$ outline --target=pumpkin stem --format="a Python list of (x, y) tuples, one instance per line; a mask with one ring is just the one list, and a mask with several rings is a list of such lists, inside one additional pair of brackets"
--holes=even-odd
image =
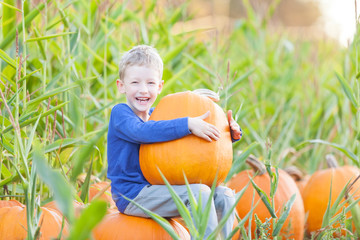
[(220, 99), (219, 94), (214, 92), (214, 91), (207, 89), (197, 89), (193, 91), (192, 92), (199, 95), (204, 96), (209, 98), (215, 102), (218, 102)]
[(258, 172), (258, 176), (259, 174), (260, 176), (266, 173), (266, 169), (265, 165), (261, 162), (254, 156), (252, 155), (248, 155), (250, 156), (246, 159), (246, 163), (252, 168), (254, 172)]
[(300, 181), (303, 177), (303, 173), (295, 166), (289, 166), (284, 169), (295, 181)]
[(338, 168), (339, 166), (336, 159), (335, 159), (334, 155), (330, 154), (328, 154), (325, 156), (325, 160), (326, 158), (328, 168)]

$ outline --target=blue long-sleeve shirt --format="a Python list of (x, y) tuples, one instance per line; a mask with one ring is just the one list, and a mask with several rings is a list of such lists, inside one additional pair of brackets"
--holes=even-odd
[[(120, 195), (121, 194), (131, 199), (135, 198), (144, 186), (149, 185), (148, 181), (144, 177), (140, 168), (139, 159), (139, 152), (140, 144), (169, 141), (184, 137), (190, 134), (188, 127), (188, 117), (171, 120), (155, 121), (150, 120), (145, 122), (134, 113), (128, 105), (121, 103), (113, 107), (110, 118), (108, 132), (108, 146), (107, 150), (108, 160), (108, 167), (107, 176), (111, 181), (111, 187), (113, 198), (120, 212), (123, 213), (129, 202)], [(150, 111), (150, 115), (153, 111), (153, 107)]]

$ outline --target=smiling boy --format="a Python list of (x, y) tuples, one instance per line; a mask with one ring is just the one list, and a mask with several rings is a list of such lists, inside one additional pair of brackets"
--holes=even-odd
[[(144, 177), (139, 166), (139, 149), (141, 144), (169, 141), (181, 138), (193, 134), (207, 141), (219, 140), (220, 134), (219, 129), (203, 120), (209, 116), (209, 112), (194, 118), (186, 117), (163, 121), (156, 121), (148, 120), (153, 110), (152, 106), (163, 87), (164, 83), (162, 79), (163, 63), (155, 48), (144, 45), (138, 45), (123, 55), (119, 67), (119, 78), (116, 83), (118, 91), (126, 96), (126, 103), (120, 103), (113, 107), (110, 118), (108, 134), (108, 177), (111, 181), (111, 186), (113, 198), (120, 212), (135, 216), (148, 217), (143, 211), (122, 197), (122, 194), (163, 217), (172, 217), (180, 215), (166, 186), (162, 185), (151, 185)], [(226, 187), (218, 186), (211, 202), (211, 210), (207, 228), (205, 234), (205, 238), (215, 229), (221, 219), (234, 203), (235, 199), (232, 191)], [(190, 184), (191, 189), (197, 199), (201, 191), (202, 206), (205, 206), (210, 194), (210, 188), (202, 184)], [(241, 129), (232, 117), (231, 110), (228, 114), (229, 123), (233, 139), (238, 140), (241, 136)], [(190, 210), (186, 185), (173, 185), (174, 189)], [(224, 236), (228, 236), (232, 229), (235, 214), (231, 214), (222, 231)]]

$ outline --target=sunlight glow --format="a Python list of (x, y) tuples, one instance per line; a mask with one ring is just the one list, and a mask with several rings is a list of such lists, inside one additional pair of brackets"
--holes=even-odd
[[(348, 43), (352, 41), (355, 31), (356, 27), (355, 12), (355, 0), (319, 0), (319, 4), (322, 11), (323, 15), (319, 20), (318, 24), (324, 28), (325, 33), (329, 35), (332, 38), (336, 39), (344, 46), (348, 46)], [(357, 1), (357, 12), (359, 15), (359, 9), (360, 1)]]

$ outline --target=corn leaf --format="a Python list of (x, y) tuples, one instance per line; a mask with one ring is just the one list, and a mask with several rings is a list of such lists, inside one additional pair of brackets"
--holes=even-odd
[(340, 144), (333, 143), (319, 139), (311, 139), (313, 140), (308, 140), (304, 141), (295, 147), (297, 148), (297, 149), (303, 146), (303, 145), (310, 144), (318, 143), (327, 145), (337, 149), (341, 151), (342, 152), (353, 161), (353, 163), (360, 167), (360, 163), (358, 158), (354, 153), (349, 150), (344, 146), (338, 145)]
[(45, 149), (45, 153), (47, 153), (58, 150), (58, 149), (63, 148), (76, 144), (84, 144), (85, 142), (80, 139), (74, 138), (68, 138), (64, 139), (59, 139), (54, 142), (50, 144), (46, 145)]
[(39, 143), (35, 143), (33, 153), (32, 157), (34, 166), (35, 164), (37, 174), (39, 175), (40, 179), (48, 185), (54, 194), (54, 198), (60, 210), (67, 218), (69, 222), (73, 222), (74, 216), (73, 201), (72, 194), (74, 191), (60, 172), (51, 168), (48, 164), (45, 157), (43, 149), (40, 147)]
[(80, 216), (75, 222), (72, 226), (69, 237), (66, 239), (71, 240), (83, 240), (90, 239), (90, 237), (92, 230), (104, 217), (106, 215), (107, 205), (105, 201), (97, 200), (95, 200), (90, 203), (82, 212)]
[[(15, 10), (19, 12), (22, 12), (22, 10), (17, 8), (12, 5), (9, 4), (5, 2), (0, 2), (0, 4), (2, 4), (4, 6), (13, 10)], [(7, 12), (8, 11), (3, 11), (3, 13)]]
[(28, 108), (31, 108), (32, 110), (38, 106), (42, 101), (61, 93), (65, 92), (78, 86), (78, 84), (76, 83), (71, 83), (69, 85), (57, 88), (53, 90), (43, 94), (36, 98), (28, 102)]
[(266, 193), (260, 188), (259, 188), (253, 180), (254, 179), (250, 179), (251, 182), (254, 188), (259, 195), (261, 199), (265, 205), (269, 212), (272, 218), (277, 218), (276, 214), (270, 203), (270, 200)]
[(39, 37), (27, 39), (26, 42), (30, 42), (39, 41), (46, 40), (54, 38), (68, 35), (76, 33), (74, 32), (64, 32), (66, 33), (62, 33), (50, 35)]
[(163, 58), (164, 65), (168, 63), (181, 53), (188, 45), (191, 40), (192, 39), (188, 39), (169, 51), (168, 52)]
[(17, 65), (15, 60), (13, 59), (5, 52), (1, 49), (0, 50), (0, 58), (2, 59), (12, 67), (15, 69), (16, 69), (16, 65)]
[(188, 59), (195, 65), (201, 69), (205, 72), (212, 76), (212, 77), (217, 78), (217, 75), (211, 70), (207, 67), (191, 56), (187, 54), (184, 53), (183, 55)]
[(237, 174), (241, 169), (241, 168), (245, 162), (245, 161), (248, 157), (254, 150), (259, 144), (258, 142), (254, 142), (247, 146), (243, 152), (241, 152), (240, 156), (236, 157), (228, 174), (224, 182), (226, 183), (227, 182), (231, 179), (233, 175)]
[[(3, 40), (0, 44), (0, 49), (4, 49), (15, 39), (16, 31), (16, 30), (20, 33), (21, 33), (23, 29), (22, 27), (22, 23), (19, 23), (16, 28), (13, 28), (6, 34), (4, 39)], [(25, 25), (25, 27), (28, 27), (36, 16), (38, 16), (40, 12), (44, 9), (45, 5), (46, 4), (42, 3), (38, 5), (37, 4), (36, 8), (31, 11), (25, 16), (25, 21), (24, 19)], [(50, 1), (52, 0), (48, 0), (48, 4)]]
[(340, 74), (336, 73), (336, 75), (345, 93), (345, 94), (348, 98), (355, 108), (359, 108), (359, 105), (355, 98), (354, 93), (352, 89), (348, 83)]
[(289, 200), (286, 204), (284, 208), (284, 211), (280, 216), (278, 220), (275, 225), (273, 232), (273, 237), (277, 236), (280, 232), (281, 229), (291, 210), (293, 204), (296, 198), (296, 194), (293, 194)]
[[(38, 116), (41, 118), (45, 117), (51, 114), (60, 109), (68, 103), (69, 102), (65, 102), (65, 103), (60, 104), (41, 114)], [(20, 127), (23, 127), (28, 125), (36, 121), (38, 117), (33, 117), (33, 118), (26, 120), (20, 123)], [(10, 125), (2, 131), (2, 133), (6, 133), (13, 129), (13, 127), (14, 126)]]
[(83, 201), (81, 202), (87, 203), (88, 201), (88, 196), (90, 185), (91, 174), (92, 172), (93, 160), (91, 160), (90, 166), (87, 173), (85, 180), (81, 188), (81, 192), (80, 199)]
[(2, 24), (2, 32), (3, 36), (6, 36), (9, 31), (16, 26), (16, 11), (22, 12), (21, 10), (13, 6), (17, 3), (16, 2), (15, 0), (4, 0), (0, 2), (3, 6), (2, 15), (2, 20), (1, 18)]
[(90, 157), (96, 146), (96, 144), (99, 140), (100, 138), (104, 136), (104, 135), (107, 130), (107, 126), (104, 126), (87, 144), (76, 153), (76, 155), (73, 169), (72, 170), (71, 181), (75, 182), (77, 177), (82, 171), (85, 164)]

